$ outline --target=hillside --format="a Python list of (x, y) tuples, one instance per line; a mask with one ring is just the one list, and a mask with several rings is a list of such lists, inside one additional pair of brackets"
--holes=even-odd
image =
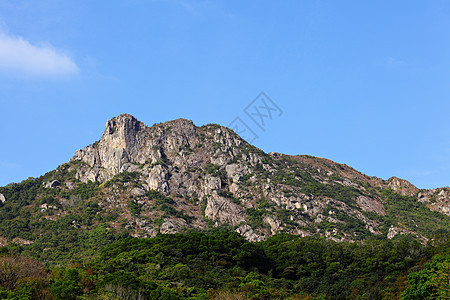
[(121, 115), (107, 122), (105, 131), (100, 140), (76, 152), (70, 161), (38, 178), (32, 178), (0, 188), (0, 299), (434, 299), (448, 296), (448, 239), (450, 228), (449, 203), (450, 189), (419, 190), (407, 181), (394, 177), (387, 180), (365, 175), (348, 166), (322, 158), (302, 155), (292, 156), (276, 153), (267, 154), (246, 142), (228, 128), (213, 124), (197, 127), (191, 121), (180, 119), (148, 127), (129, 115)]
[(138, 237), (150, 237), (160, 233), (174, 233), (194, 229), (203, 230), (220, 226), (229, 226), (250, 241), (259, 241), (278, 233), (287, 233), (302, 236), (318, 235), (337, 241), (356, 241), (370, 237), (391, 238), (398, 234), (410, 234), (425, 243), (435, 232), (448, 233), (450, 228), (450, 189), (419, 190), (407, 181), (393, 177), (387, 180), (365, 175), (348, 166), (325, 159), (309, 156), (291, 156), (278, 153), (267, 154), (246, 142), (228, 128), (213, 124), (197, 127), (191, 121), (179, 119), (148, 127), (130, 115), (123, 114), (108, 121), (104, 132), (100, 140), (76, 152), (71, 161), (44, 175), (0, 188), (0, 240), (3, 245), (11, 243), (26, 245), (35, 243), (43, 249), (53, 249), (46, 240), (54, 228), (86, 234), (97, 228)]

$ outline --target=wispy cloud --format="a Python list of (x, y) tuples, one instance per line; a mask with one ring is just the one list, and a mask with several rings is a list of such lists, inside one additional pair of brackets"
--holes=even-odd
[(75, 62), (67, 55), (55, 49), (48, 43), (41, 45), (33, 45), (21, 37), (17, 37), (9, 35), (0, 31), (0, 72), (10, 76), (29, 77), (64, 77), (77, 74), (79, 73), (79, 68)]

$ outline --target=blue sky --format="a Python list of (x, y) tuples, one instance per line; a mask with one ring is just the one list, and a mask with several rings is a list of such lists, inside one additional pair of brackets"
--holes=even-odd
[[(259, 137), (252, 143), (267, 152), (275, 151), (290, 154), (306, 154), (328, 158), (349, 165), (366, 174), (386, 179), (392, 176), (404, 178), (421, 188), (450, 186), (450, 1), (203, 1), (146, 1), (142, 0), (116, 1), (0, 1), (0, 185), (38, 176), (69, 160), (75, 151), (99, 139), (107, 120), (121, 113), (130, 113), (148, 125), (182, 117), (193, 120), (195, 124), (217, 123), (225, 126), (239, 116)], [(244, 109), (263, 90), (283, 112), (267, 120), (263, 131), (245, 114)]]

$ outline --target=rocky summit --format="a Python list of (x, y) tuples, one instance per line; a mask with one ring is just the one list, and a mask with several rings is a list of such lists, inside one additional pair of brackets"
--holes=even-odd
[[(260, 241), (278, 233), (288, 233), (301, 236), (319, 235), (336, 241), (355, 241), (373, 237), (391, 239), (398, 235), (408, 234), (424, 243), (437, 232), (448, 232), (450, 224), (450, 188), (420, 190), (407, 181), (395, 177), (385, 180), (363, 174), (346, 165), (322, 158), (304, 155), (292, 156), (274, 152), (266, 153), (248, 143), (229, 128), (213, 124), (197, 127), (190, 120), (180, 119), (154, 125), (150, 127), (128, 114), (122, 114), (106, 122), (106, 128), (100, 140), (76, 152), (69, 162), (38, 178), (0, 188), (0, 204), (5, 212), (10, 205), (27, 212), (28, 222), (69, 222), (72, 228), (83, 231), (103, 223), (107, 228), (126, 232), (135, 237), (150, 237), (159, 234), (211, 229), (221, 226), (230, 227), (251, 241)], [(0, 240), (5, 244), (15, 242), (30, 243), (40, 239), (44, 229), (40, 233), (23, 235), (19, 232), (2, 231)], [(19, 196), (20, 191), (27, 190), (31, 193), (24, 203)], [(22, 220), (23, 215), (11, 215), (9, 220)]]

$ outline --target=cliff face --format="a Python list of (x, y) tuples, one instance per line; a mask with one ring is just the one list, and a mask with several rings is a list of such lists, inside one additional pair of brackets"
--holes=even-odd
[[(425, 236), (414, 228), (408, 228), (407, 221), (397, 223), (390, 221), (395, 207), (400, 207), (398, 201), (414, 201), (424, 204), (430, 209), (449, 215), (449, 189), (419, 190), (407, 181), (393, 177), (387, 180), (365, 175), (347, 166), (325, 159), (308, 156), (290, 156), (277, 153), (267, 154), (250, 145), (229, 129), (218, 125), (206, 125), (198, 128), (189, 120), (179, 119), (148, 127), (130, 115), (124, 114), (107, 121), (105, 130), (100, 141), (77, 151), (71, 161), (76, 167), (72, 167), (76, 178), (82, 182), (91, 182), (107, 183), (121, 174), (135, 174), (136, 178), (132, 187), (121, 188), (104, 188), (104, 208), (111, 210), (132, 195), (144, 208), (140, 216), (122, 216), (136, 225), (135, 235), (153, 235), (158, 232), (176, 232), (189, 227), (205, 228), (209, 226), (227, 225), (235, 227), (238, 232), (251, 240), (260, 240), (279, 232), (286, 232), (303, 236), (319, 234), (335, 240), (358, 240), (361, 235), (382, 235), (392, 237), (399, 233), (410, 233), (425, 241)], [(148, 193), (154, 191), (172, 199), (171, 207), (193, 218), (191, 223), (177, 216), (166, 217), (160, 225), (151, 222), (159, 216)], [(383, 190), (392, 192), (400, 198), (387, 195)]]
[(165, 195), (177, 195), (187, 198), (206, 198), (205, 216), (220, 223), (226, 223), (234, 226), (246, 220), (243, 209), (218, 193), (227, 183), (227, 177), (215, 176), (214, 171), (205, 174), (202, 168), (207, 167), (224, 169), (238, 154), (237, 148), (244, 142), (230, 130), (216, 125), (198, 128), (189, 120), (180, 119), (148, 127), (130, 115), (121, 115), (106, 122), (106, 128), (100, 141), (77, 151), (71, 160), (85, 162), (82, 166), (77, 169), (76, 178), (83, 182), (92, 181), (106, 182), (121, 172), (136, 172), (140, 174), (142, 189), (149, 191), (155, 190)]
[(140, 162), (145, 156), (146, 144), (148, 147), (148, 129), (145, 125), (134, 118), (133, 116), (124, 114), (107, 121), (105, 130), (100, 141), (76, 152), (72, 160), (80, 160), (86, 163), (90, 168), (88, 172), (82, 175), (77, 174), (78, 178), (83, 181), (91, 180), (104, 182), (120, 172), (126, 171), (130, 164), (134, 162)]

